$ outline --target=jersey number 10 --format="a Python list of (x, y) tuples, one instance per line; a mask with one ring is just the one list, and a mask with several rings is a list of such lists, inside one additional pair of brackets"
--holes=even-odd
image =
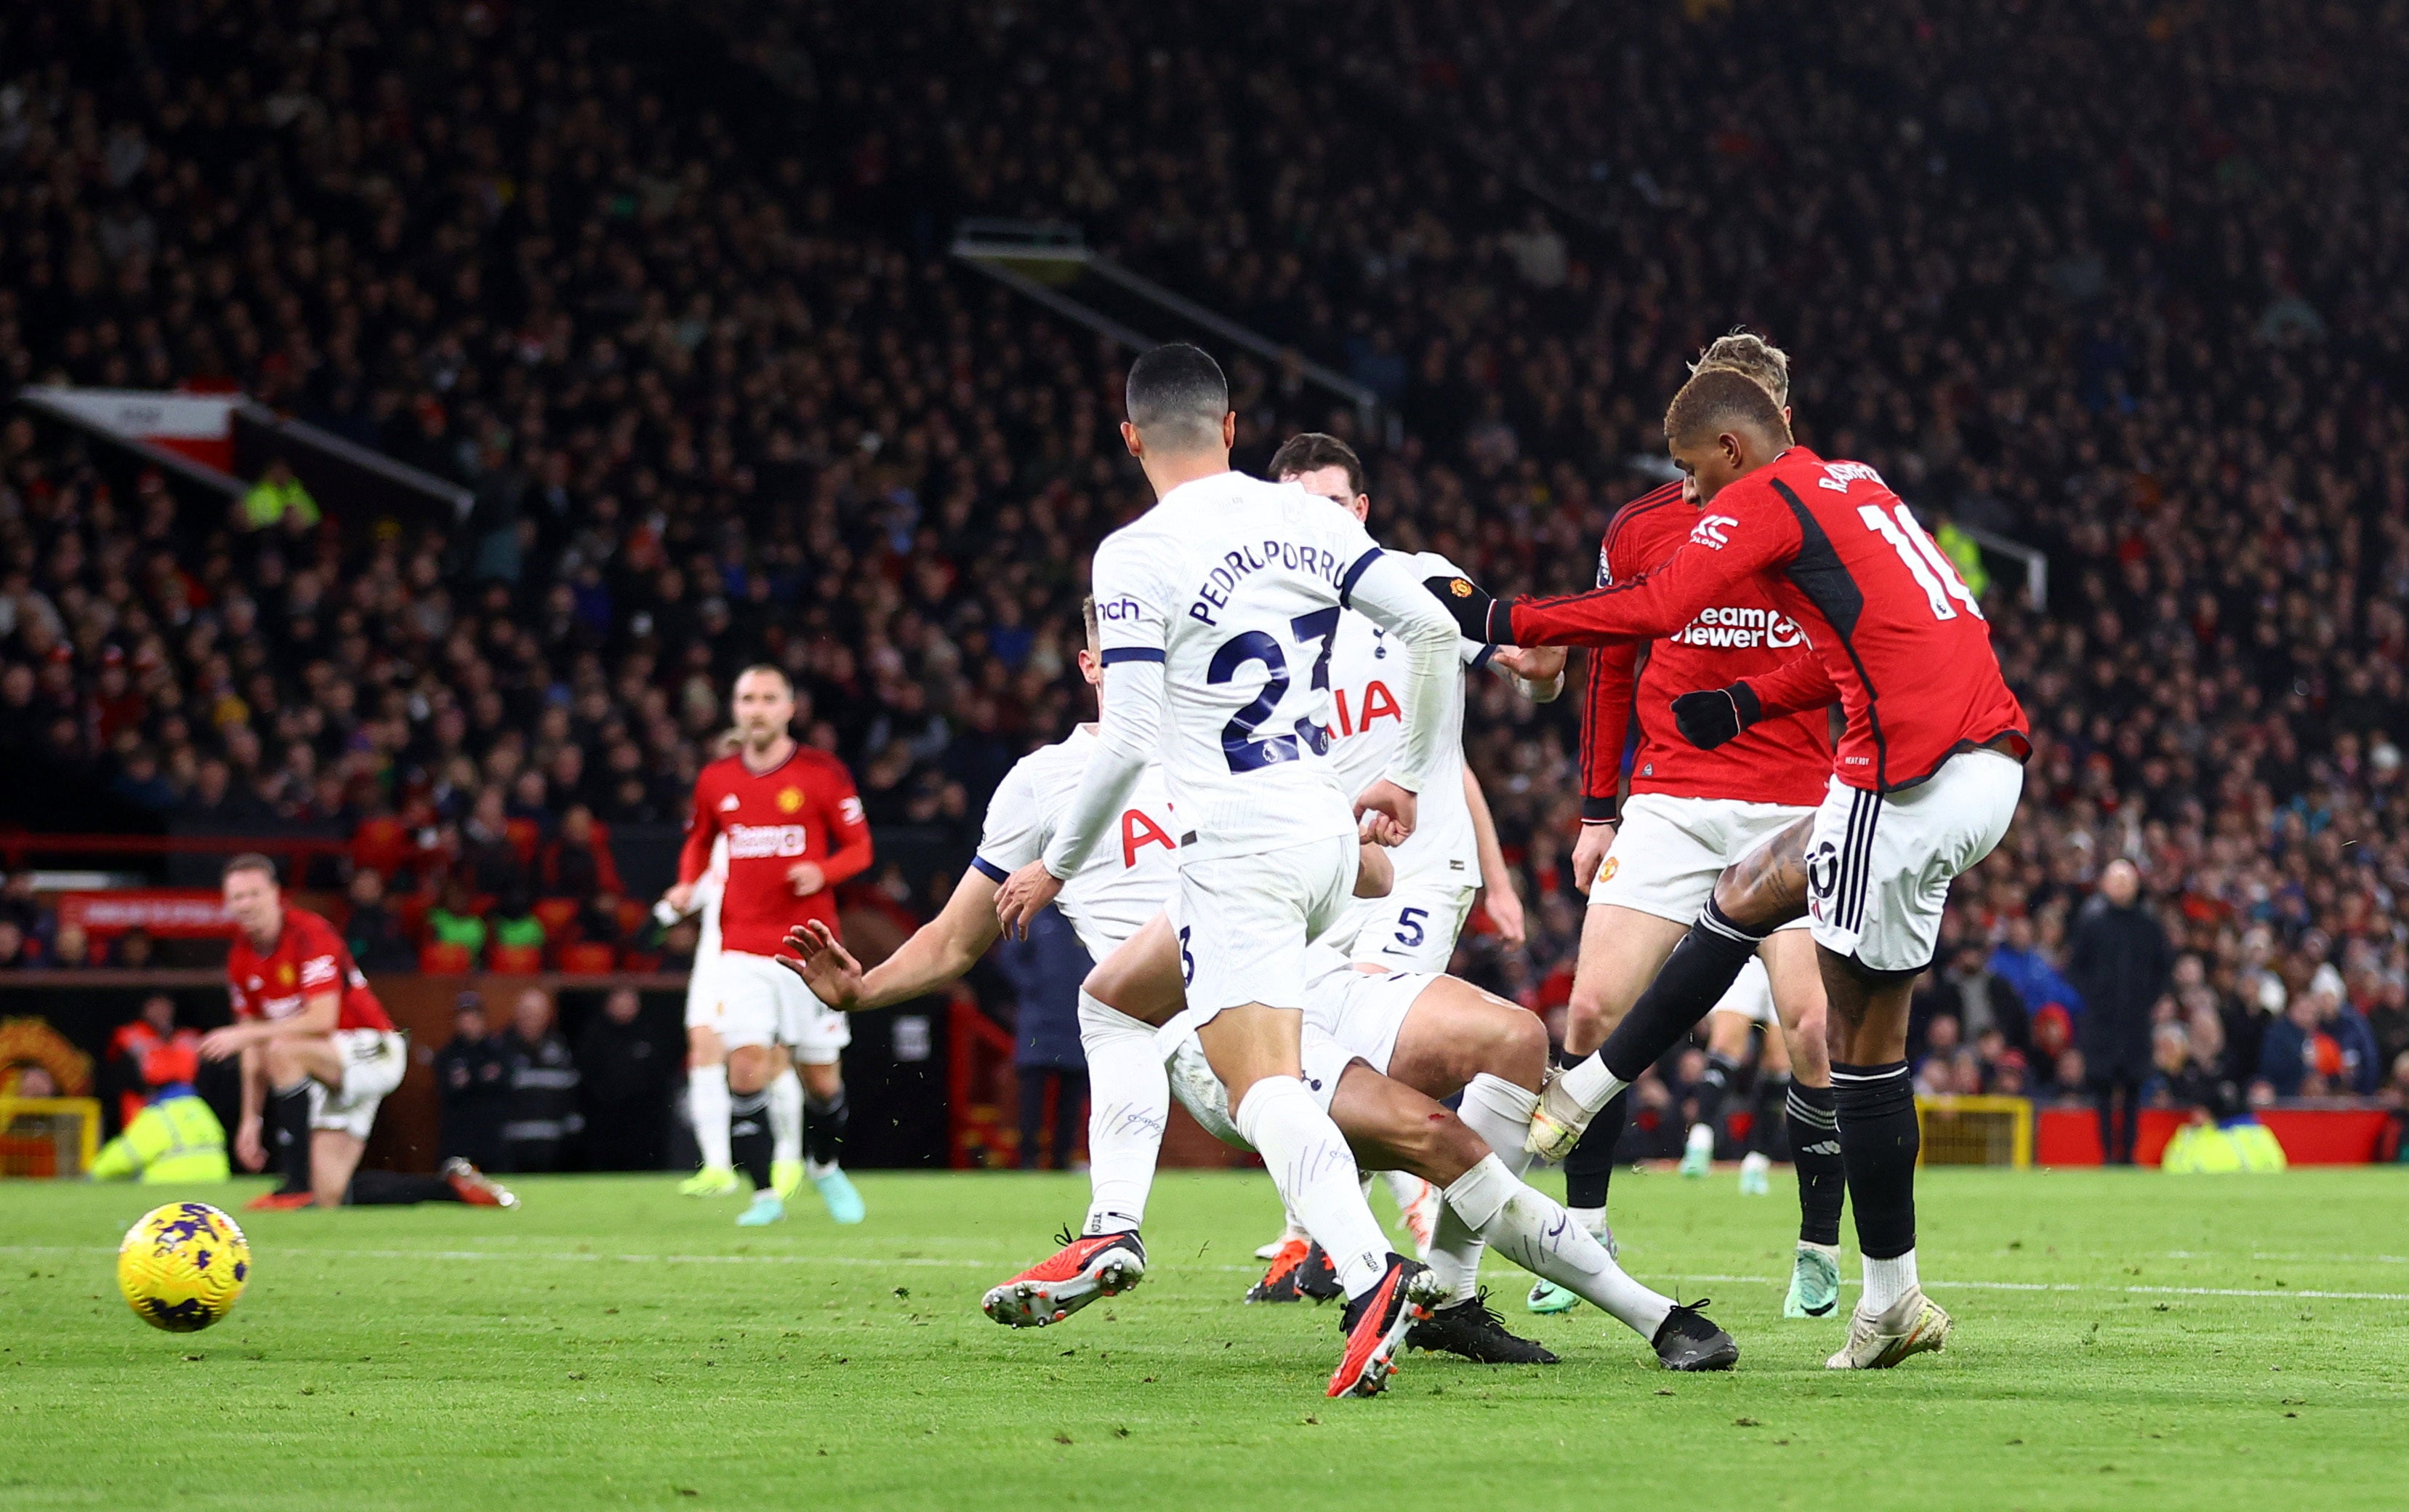
[[(1208, 666), (1206, 681), (1211, 684), (1230, 684), (1242, 667), (1259, 662), (1268, 674), (1254, 698), (1237, 711), (1223, 727), (1221, 742), (1230, 770), (1242, 773), (1300, 758), (1302, 747), (1320, 756), (1328, 751), (1329, 733), (1307, 716), (1293, 720), (1294, 734), (1282, 733), (1256, 739), (1257, 728), (1274, 714), (1291, 686), (1287, 651), (1272, 634), (1252, 629), (1234, 636), (1217, 650)], [(1289, 628), (1301, 646), (1320, 641), (1320, 651), (1311, 667), (1311, 688), (1326, 691), (1332, 643), (1343, 610), (1334, 606), (1293, 618)]]
[(1859, 506), (1858, 514), (1869, 531), (1880, 534), (1893, 546), (1907, 569), (1925, 593), (1935, 619), (1944, 621), (1957, 617), (1952, 599), (1979, 620), (1983, 618), (1975, 598), (1946, 557), (1913, 518), (1905, 502), (1897, 506), (1896, 518), (1872, 503)]

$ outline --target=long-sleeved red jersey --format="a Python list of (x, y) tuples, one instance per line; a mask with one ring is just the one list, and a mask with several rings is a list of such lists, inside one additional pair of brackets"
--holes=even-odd
[[(1738, 582), (1674, 633), (1645, 644), (1626, 641), (1593, 649), (1580, 748), (1585, 817), (1603, 819), (1614, 814), (1623, 755), (1636, 694), (1639, 740), (1631, 777), (1632, 792), (1802, 806), (1820, 802), (1834, 764), (1827, 720), (1820, 706), (1761, 720), (1736, 739), (1711, 750), (1699, 750), (1680, 736), (1672, 721), (1670, 700), (1683, 693), (1773, 675), (1790, 659), (1808, 655), (1800, 626), (1773, 602), (1766, 584), (1753, 578)], [(1600, 544), (1600, 587), (1634, 579), (1661, 566), (1686, 541), (1702, 512), (1686, 502), (1678, 481), (1634, 498), (1614, 515)]]
[(1513, 602), (1510, 626), (1519, 644), (1605, 644), (1669, 636), (1751, 578), (1760, 578), (1770, 602), (1798, 623), (1839, 697), (1849, 720), (1833, 770), (1848, 786), (1885, 792), (1922, 782), (1957, 751), (2026, 731), (2024, 712), (2004, 681), (1977, 603), (1946, 558), (1871, 467), (1825, 459), (1795, 446), (1771, 463), (1722, 490), (1701, 509), (1687, 541), (1651, 573), (1579, 595)]
[[(835, 887), (870, 865), (869, 830), (853, 778), (841, 761), (817, 749), (798, 745), (786, 760), (766, 771), (753, 771), (739, 754), (712, 762), (697, 776), (694, 808), (680, 857), (679, 880), (692, 884), (707, 870), (714, 841), (724, 832), (729, 841), (728, 874), (719, 907), (723, 949), (763, 956), (779, 955), (786, 930), (809, 918), (837, 928)], [(797, 897), (787, 872), (805, 860), (823, 867), (825, 886), (810, 896)], [(839, 852), (852, 853), (847, 864), (829, 864)]]

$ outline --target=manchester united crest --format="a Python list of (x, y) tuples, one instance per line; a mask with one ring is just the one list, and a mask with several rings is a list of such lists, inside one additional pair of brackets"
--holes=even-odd
[(775, 803), (781, 813), (790, 814), (799, 812), (803, 803), (803, 794), (800, 788), (790, 786), (781, 790), (776, 797)]

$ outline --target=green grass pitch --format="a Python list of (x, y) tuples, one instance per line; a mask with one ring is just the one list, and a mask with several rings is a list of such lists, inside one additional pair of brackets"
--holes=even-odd
[(10, 1184), (0, 1188), (0, 1507), (322, 1508), (633, 1505), (829, 1507), (1830, 1506), (1835, 1507), (2397, 1507), (2409, 1503), (2409, 1171), (2357, 1170), (2247, 1177), (1937, 1171), (1924, 1176), (1922, 1252), (1928, 1287), (1959, 1318), (1950, 1350), (1881, 1375), (1834, 1376), (1820, 1368), (1842, 1325), (1778, 1318), (1794, 1202), (1738, 1197), (1733, 1178), (1618, 1177), (1615, 1211), (1632, 1272), (1687, 1298), (1707, 1291), (1743, 1351), (1734, 1375), (1678, 1377), (1594, 1310), (1536, 1319), (1520, 1307), (1525, 1278), (1493, 1262), (1487, 1278), (1510, 1322), (1565, 1357), (1555, 1369), (1485, 1367), (1413, 1354), (1383, 1400), (1328, 1402), (1320, 1390), (1335, 1355), (1335, 1309), (1241, 1306), (1253, 1246), (1277, 1228), (1277, 1200), (1261, 1175), (1168, 1174), (1154, 1193), (1149, 1280), (1054, 1329), (1010, 1332), (976, 1312), (981, 1289), (1047, 1251), (1055, 1226), (1085, 1204), (1077, 1176), (866, 1175), (870, 1222), (840, 1231), (805, 1192), (795, 1219), (767, 1231), (733, 1229), (738, 1202), (680, 1200), (669, 1177), (528, 1180), (517, 1213), (454, 1207), (244, 1216), (256, 1268), (230, 1318), (195, 1336), (154, 1332), (123, 1307), (112, 1280), (115, 1240), (136, 1215), (173, 1195), (238, 1205), (257, 1183), (201, 1192)]

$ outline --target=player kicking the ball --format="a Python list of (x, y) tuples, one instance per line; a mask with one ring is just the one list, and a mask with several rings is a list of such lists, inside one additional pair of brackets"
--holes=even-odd
[[(1507, 1332), (1476, 1290), (1481, 1248), (1493, 1240), (1508, 1260), (1560, 1281), (1633, 1328), (1670, 1369), (1727, 1369), (1737, 1346), (1701, 1313), (1637, 1285), (1550, 1199), (1520, 1183), (1527, 1123), (1545, 1066), (1545, 1033), (1534, 1015), (1453, 978), (1361, 967), (1318, 945), (1300, 1048), (1306, 1082), (1351, 1145), (1372, 1168), (1409, 1170), (1447, 1189), (1430, 1260), (1445, 1294), (1406, 1342), (1489, 1362), (1553, 1363), (1550, 1351)], [(1206, 1129), (1239, 1145), (1223, 1090), (1190, 1034), (1159, 1038), (1154, 1027), (1184, 1007), (1178, 938), (1161, 908), (1177, 885), (1170, 809), (1159, 762), (1148, 762), (1124, 799), (1116, 829), (1066, 883), (1056, 901), (1091, 955), (1106, 958), (1080, 996), (1082, 1037), (1095, 1088), (1089, 1132), (1093, 1200), (1082, 1237), (987, 1295), (988, 1316), (1013, 1326), (1045, 1326), (1138, 1284), (1147, 1261), (1139, 1231), (1173, 1088)], [(822, 925), (791, 932), (792, 967), (829, 1005), (852, 1012), (885, 1007), (931, 993), (966, 972), (1002, 933), (992, 904), (999, 881), (1046, 850), (1075, 795), (1096, 731), (1088, 727), (1018, 762), (991, 799), (977, 857), (939, 915), (866, 974)], [(1357, 891), (1370, 895), (1387, 886), (1392, 869), (1378, 846), (1363, 846)], [(1095, 684), (1101, 669), (1092, 602), (1081, 672)], [(1460, 1119), (1433, 1100), (1460, 1093), (1464, 1106)]]
[[(1766, 719), (1726, 746), (1702, 752), (1679, 737), (1669, 711), (1674, 696), (1776, 671), (1804, 646), (1801, 629), (1759, 581), (1741, 581), (1669, 636), (1593, 648), (1581, 737), (1582, 828), (1575, 849), (1575, 880), (1590, 898), (1564, 1041), (1569, 1057), (1588, 1056), (1621, 1021), (1708, 901), (1719, 874), (1761, 841), (1813, 812), (1834, 766), (1824, 710)], [(1795, 1068), (1781, 1108), (1757, 1110), (1787, 1117), (1802, 1214), (1784, 1316), (1826, 1317), (1838, 1306), (1839, 1227), (1843, 1191), (1825, 1040), (1825, 993), (1804, 917), (1768, 934), (1750, 972), (1759, 989), (1725, 1000), (1709, 1023), (1723, 1038), (1712, 1044), (1682, 1171), (1703, 1176), (1712, 1157), (1714, 1114), (1736, 1073), (1754, 1013), (1765, 1012), (1768, 1051)], [(1703, 512), (1683, 481), (1650, 491), (1616, 511), (1600, 542), (1598, 586), (1630, 582), (1658, 568), (1687, 541)], [(1613, 1247), (1606, 1215), (1610, 1177), (1629, 1098), (1609, 1101), (1565, 1162), (1568, 1209)], [(1787, 416), (1787, 355), (1752, 334), (1724, 336), (1703, 353), (1696, 370), (1727, 369), (1757, 382)], [(1636, 708), (1638, 737), (1626, 802), (1619, 800), (1623, 752)], [(1529, 1298), (1533, 1311), (1558, 1311), (1574, 1304), (1562, 1291), (1541, 1286)]]
[[(1461, 671), (1450, 680), (1444, 766), (1421, 798), (1415, 832), (1390, 853), (1396, 881), (1385, 898), (1360, 899), (1321, 943), (1382, 970), (1444, 973), (1479, 890), (1486, 887), (1489, 914), (1509, 947), (1522, 944), (1523, 915), (1477, 778), (1460, 757), (1464, 694)], [(1333, 708), (1330, 758), (1344, 791), (1360, 794), (1382, 778), (1396, 756), (1404, 726), (1392, 685), (1400, 661), (1384, 628), (1351, 610), (1341, 616), (1328, 659)], [(1334, 436), (1304, 432), (1282, 443), (1268, 468), (1278, 482), (1293, 482), (1366, 522), (1370, 508), (1362, 461), (1350, 446)], [(1565, 653), (1556, 649), (1505, 650), (1459, 640), (1460, 666), (1468, 670), (1490, 666), (1511, 676), (1518, 692), (1538, 703), (1561, 695)], [(1304, 1299), (1308, 1237), (1291, 1214), (1286, 1232), (1259, 1255), (1272, 1263), (1265, 1275), (1248, 1294), (1249, 1302), (1285, 1302)], [(1427, 1259), (1438, 1217), (1438, 1193), (1429, 1183), (1406, 1172), (1384, 1173), (1422, 1258)], [(1459, 570), (1445, 557), (1426, 553), (1399, 558), (1417, 579)]]
[(1702, 512), (1686, 543), (1647, 575), (1570, 598), (1495, 601), (1462, 577), (1429, 584), (1470, 633), (1510, 641), (1604, 644), (1668, 635), (1752, 578), (1802, 629), (1814, 652), (1767, 676), (1682, 694), (1671, 706), (1679, 734), (1701, 750), (1724, 744), (1763, 720), (1840, 701), (1848, 722), (1824, 802), (1724, 871), (1700, 915), (1601, 1049), (1550, 1084), (1530, 1134), (1536, 1153), (1567, 1154), (1591, 1118), (1713, 1007), (1774, 928), (1806, 914), (1827, 996), (1838, 1133), (1864, 1262), (1864, 1293), (1832, 1369), (1884, 1368), (1946, 1343), (1952, 1319), (1921, 1291), (1915, 1260), (1913, 1182), (1920, 1136), (1905, 1050), (1911, 983), (1931, 959), (1951, 881), (1991, 852), (2013, 817), (2029, 748), (2022, 708), (2004, 684), (1977, 600), (1904, 505), (1865, 464), (1825, 461), (1795, 442), (1780, 409), (1762, 386), (1737, 372), (1703, 370), (1676, 396), (1664, 423), (1670, 453), (1694, 483)]
[[(873, 846), (851, 774), (832, 756), (797, 742), (788, 730), (796, 711), (792, 685), (783, 670), (760, 664), (740, 672), (731, 691), (739, 748), (700, 772), (676, 884), (662, 896), (661, 908), (674, 915), (704, 908), (718, 947), (707, 958), (699, 950), (688, 995), (688, 1101), (703, 1166), (681, 1189), (689, 1195), (720, 1196), (736, 1190), (735, 1164), (742, 1162), (752, 1181), (754, 1200), (738, 1223), (751, 1227), (785, 1217), (784, 1197), (807, 1174), (837, 1223), (858, 1223), (865, 1217), (862, 1201), (838, 1163), (846, 1106), (839, 1057), (851, 1037), (845, 1017), (826, 1008), (774, 960), (786, 929), (808, 918), (836, 925), (835, 887), (870, 867)], [(808, 1157), (799, 1172), (789, 1164), (798, 1135)], [(803, 1070), (799, 1085), (788, 1046)]]
[(228, 859), (223, 871), (223, 902), (235, 929), (226, 965), (235, 1022), (203, 1036), (198, 1051), (205, 1059), (241, 1058), (241, 1104), (234, 1149), (244, 1168), (257, 1171), (269, 1161), (268, 1131), (284, 1179), (281, 1188), (247, 1204), (252, 1209), (456, 1202), (511, 1208), (518, 1200), (464, 1160), (452, 1160), (440, 1176), (356, 1169), (382, 1099), (399, 1086), (409, 1065), (406, 1037), (397, 1031), (331, 923), (314, 913), (286, 906), (270, 859), (247, 853)]
[[(1297, 488), (1246, 477), (1228, 465), (1235, 424), (1221, 369), (1197, 347), (1176, 343), (1142, 354), (1129, 370), (1124, 439), (1158, 495), (1154, 508), (1102, 542), (1092, 567), (1109, 697), (1077, 796), (1045, 855), (1017, 871), (998, 894), (999, 920), (1018, 934), (1103, 841), (1148, 758), (1160, 750), (1181, 829), (1178, 906), (1191, 973), (1184, 1015), (1226, 1089), (1237, 1127), (1262, 1157), (1285, 1202), (1331, 1255), (1349, 1298), (1347, 1347), (1330, 1386), (1333, 1394), (1377, 1394), (1406, 1331), (1426, 1314), (1434, 1291), (1426, 1267), (1392, 1253), (1364, 1199), (1347, 1144), (1300, 1077), (1306, 943), (1348, 907), (1358, 866), (1357, 814), (1375, 812), (1406, 833), (1449, 736), (1442, 714), (1456, 628), (1398, 563), (1388, 560), (1357, 521)], [(1342, 612), (1358, 607), (1399, 641), (1404, 741), (1393, 771), (1351, 804), (1326, 764), (1329, 650)]]

